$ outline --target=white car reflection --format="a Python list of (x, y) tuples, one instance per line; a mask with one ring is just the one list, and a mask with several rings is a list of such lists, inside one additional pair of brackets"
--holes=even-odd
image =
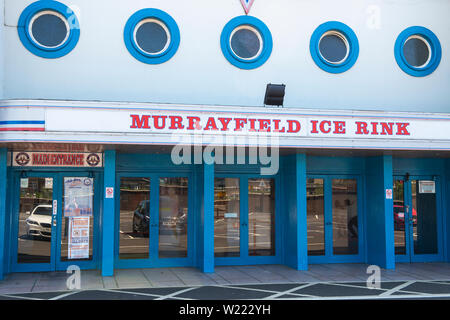
[(27, 226), (27, 232), (28, 236), (40, 236), (46, 238), (51, 238), (51, 233), (52, 211), (52, 205), (37, 205), (32, 211), (30, 215), (26, 220)]

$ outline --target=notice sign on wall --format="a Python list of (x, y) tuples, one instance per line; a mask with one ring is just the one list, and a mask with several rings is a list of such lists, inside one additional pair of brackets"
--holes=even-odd
[(81, 177), (64, 177), (64, 217), (69, 217), (92, 216), (93, 210), (93, 194), (94, 196), (93, 187), (93, 178)]
[(89, 248), (90, 244), (89, 237), (89, 233), (90, 217), (71, 217), (69, 220), (69, 230), (68, 253), (68, 259), (89, 259)]

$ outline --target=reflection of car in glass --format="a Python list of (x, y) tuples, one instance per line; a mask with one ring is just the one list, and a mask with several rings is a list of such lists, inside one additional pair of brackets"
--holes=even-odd
[(149, 232), (149, 200), (145, 200), (147, 201), (141, 201), (134, 212), (133, 217), (133, 233), (141, 233), (147, 236), (148, 236)]
[(39, 236), (47, 238), (51, 238), (51, 233), (52, 211), (52, 205), (37, 205), (32, 211), (30, 215), (26, 220), (27, 226), (27, 234), (30, 236)]
[[(404, 206), (402, 202), (397, 202), (395, 203), (394, 204), (394, 229), (397, 230), (404, 230), (405, 228), (405, 210)], [(412, 212), (413, 227), (417, 225), (417, 212), (413, 207)]]

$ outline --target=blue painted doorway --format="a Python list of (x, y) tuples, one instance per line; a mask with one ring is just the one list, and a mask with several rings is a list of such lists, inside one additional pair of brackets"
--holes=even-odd
[(99, 234), (100, 195), (94, 190), (100, 190), (98, 173), (76, 171), (72, 172), (66, 171), (55, 172), (47, 171), (16, 171), (13, 187), (14, 191), (13, 208), (11, 218), (11, 272), (28, 272), (61, 271), (66, 270), (68, 266), (75, 265), (82, 269), (94, 269), (98, 267), (97, 263), (99, 252), (98, 244)]
[(430, 262), (443, 260), (442, 239), (442, 229), (441, 186), (439, 177), (435, 176), (396, 176), (394, 179), (394, 224), (395, 244), (396, 262)]

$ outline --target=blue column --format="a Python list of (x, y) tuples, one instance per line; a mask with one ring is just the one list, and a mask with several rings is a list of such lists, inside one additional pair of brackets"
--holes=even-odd
[(307, 240), (307, 207), (306, 184), (306, 154), (296, 154), (284, 157), (283, 166), (282, 178), (284, 194), (285, 211), (286, 213), (284, 219), (286, 235), (285, 240), (285, 264), (297, 270), (308, 270)]
[(199, 245), (200, 245), (199, 266), (202, 271), (206, 273), (214, 273), (214, 164), (209, 164), (203, 163), (203, 174), (201, 174), (201, 187), (199, 192), (203, 193), (201, 207), (201, 215)]
[(393, 209), (393, 198), (387, 196), (388, 190), (393, 192), (393, 173), (392, 156), (380, 156), (376, 157), (370, 157), (366, 158), (366, 221), (367, 247), (367, 262), (373, 265), (377, 265), (382, 268), (391, 269), (395, 269), (395, 255), (394, 232)]
[(450, 263), (450, 195), (450, 159), (446, 159), (446, 172), (444, 186), (444, 192), (445, 190), (443, 197), (445, 203), (444, 206), (445, 210), (444, 211), (444, 216), (445, 216), (444, 220), (446, 224), (444, 227), (444, 236), (443, 238), (445, 242), (444, 248), (446, 248), (446, 261)]
[(5, 224), (6, 216), (6, 198), (7, 176), (7, 148), (0, 148), (0, 280), (2, 280), (4, 276), (4, 268), (7, 257), (5, 255), (5, 235), (6, 229), (5, 231), (6, 223)]
[[(104, 156), (104, 182), (103, 186), (104, 190), (102, 225), (102, 276), (114, 276), (114, 241), (115, 237), (114, 232), (115, 208), (115, 196), (119, 196), (119, 190), (116, 190), (116, 152), (113, 150), (106, 150)], [(107, 188), (113, 188), (114, 192), (114, 197), (108, 198), (106, 192)]]

